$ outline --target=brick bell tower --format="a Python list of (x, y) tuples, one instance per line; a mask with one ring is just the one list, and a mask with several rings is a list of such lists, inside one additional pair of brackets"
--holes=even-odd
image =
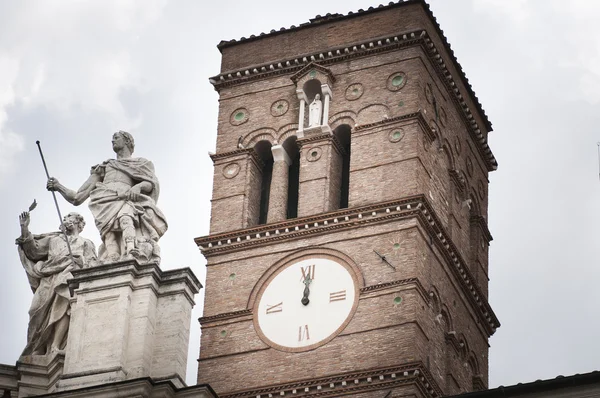
[(344, 15), (327, 14), (295, 27), (221, 43), (222, 71), (210, 80), (220, 96), (213, 193), (210, 236), (195, 239), (208, 262), (198, 377), (198, 383), (209, 383), (222, 397), (333, 396), (374, 397), (435, 397), (488, 388), (488, 339), (500, 325), (488, 302), (488, 245), (492, 238), (487, 227), (488, 174), (498, 166), (486, 142), (491, 126), (440, 28), (425, 1), (404, 1)]

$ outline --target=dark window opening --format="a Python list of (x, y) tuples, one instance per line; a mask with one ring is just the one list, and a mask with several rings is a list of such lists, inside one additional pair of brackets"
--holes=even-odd
[(296, 143), (296, 136), (287, 139), (282, 145), (290, 158), (292, 162), (289, 167), (288, 174), (288, 184), (287, 207), (286, 219), (296, 218), (298, 214), (299, 186), (300, 158), (300, 153)]
[(342, 158), (342, 163), (340, 193), (340, 201), (339, 208), (347, 208), (349, 203), (349, 191), (350, 169), (351, 135), (351, 127), (345, 124), (336, 128), (334, 133), (341, 146), (343, 151)]
[(262, 170), (261, 183), (260, 198), (259, 217), (258, 224), (266, 224), (268, 214), (270, 190), (273, 167), (273, 159), (271, 149), (271, 144), (267, 141), (259, 141), (254, 147), (255, 150), (259, 157), (263, 161), (264, 165)]

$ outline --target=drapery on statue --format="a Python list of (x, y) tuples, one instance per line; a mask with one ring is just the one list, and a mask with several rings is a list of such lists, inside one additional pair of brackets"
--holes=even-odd
[[(92, 241), (79, 236), (85, 224), (83, 217), (77, 213), (69, 213), (63, 220), (64, 232), (56, 232), (39, 235), (33, 235), (29, 230), (30, 216), (29, 212), (22, 212), (19, 217), (21, 229), (21, 235), (16, 241), (21, 262), (27, 274), (29, 282), (34, 294), (29, 312), (30, 317), (27, 336), (27, 344), (22, 355), (47, 355), (63, 349), (66, 343), (70, 315), (69, 292), (66, 280), (72, 277), (71, 270), (93, 266), (97, 261), (95, 248)], [(67, 246), (65, 234), (68, 238), (72, 253), (71, 257)]]
[(168, 227), (165, 217), (156, 205), (159, 195), (159, 182), (155, 175), (153, 163), (143, 158), (135, 158), (131, 156), (134, 150), (134, 139), (128, 132), (120, 131), (112, 136), (112, 145), (118, 159), (111, 159), (92, 167), (90, 177), (76, 192), (65, 187), (54, 178), (48, 180), (47, 189), (58, 192), (70, 203), (77, 206), (90, 197), (89, 206), (103, 242), (99, 249), (99, 257), (102, 263), (134, 258), (144, 262), (151, 261), (160, 262), (160, 249), (157, 243)]
[(322, 101), (320, 99), (320, 94), (316, 94), (315, 97), (309, 106), (309, 127), (321, 126), (322, 105)]

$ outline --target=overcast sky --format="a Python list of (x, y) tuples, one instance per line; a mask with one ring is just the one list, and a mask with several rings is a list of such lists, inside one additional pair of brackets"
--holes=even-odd
[[(364, 0), (283, 2), (274, 0), (238, 1), (155, 1), (0, 1), (0, 246), (2, 275), (0, 293), (0, 363), (14, 364), (25, 344), (31, 293), (13, 241), (19, 234), (18, 215), (36, 198), (40, 206), (32, 213), (31, 229), (35, 234), (55, 230), (59, 224), (35, 143), (41, 140), (50, 172), (68, 187), (76, 189), (88, 176), (90, 166), (114, 156), (110, 142), (112, 132), (122, 129), (135, 134), (137, 155), (153, 160), (162, 186), (159, 205), (169, 220), (169, 230), (161, 241), (163, 268), (190, 267), (204, 281), (205, 261), (192, 240), (208, 233), (213, 164), (207, 154), (215, 148), (218, 96), (207, 79), (220, 71), (218, 42), (300, 24), (319, 14), (354, 11), (379, 4)], [(587, 372), (600, 368), (599, 257), (600, 188), (596, 142), (600, 140), (600, 3), (588, 0), (435, 0), (430, 4), (494, 127), (489, 143), (500, 165), (490, 176), (489, 227), (494, 237), (490, 253), (490, 303), (503, 325), (490, 340), (490, 387)], [(199, 294), (192, 324), (187, 382), (194, 383), (202, 299)], [(86, 204), (77, 208), (89, 223), (83, 235), (101, 244)], [(76, 209), (60, 200), (63, 214)]]

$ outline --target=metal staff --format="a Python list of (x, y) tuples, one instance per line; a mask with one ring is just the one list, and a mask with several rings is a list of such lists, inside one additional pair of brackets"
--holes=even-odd
[[(76, 264), (74, 257), (72, 253), (68, 237), (66, 233), (66, 230), (63, 223), (63, 219), (57, 200), (55, 192), (51, 191), (59, 218), (62, 232), (63, 232), (68, 250), (70, 256), (72, 261)], [(36, 143), (38, 147), (41, 158), (46, 175), (49, 181), (50, 177), (48, 170), (43, 153), (41, 147), (39, 139)]]

